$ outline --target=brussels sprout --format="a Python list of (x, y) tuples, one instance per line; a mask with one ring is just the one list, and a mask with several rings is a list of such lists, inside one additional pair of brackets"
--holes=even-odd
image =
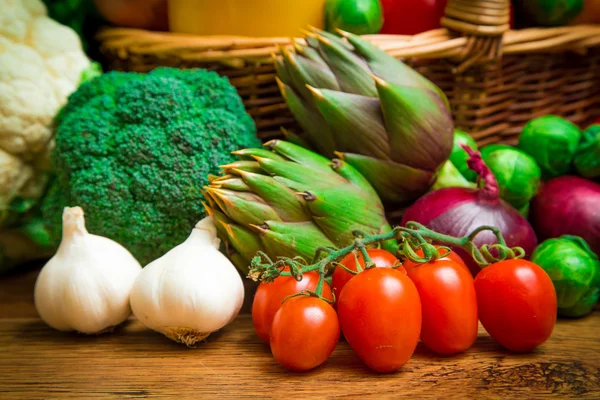
[(490, 153), (499, 149), (514, 149), (515, 147), (509, 145), (503, 144), (491, 144), (483, 147), (480, 151), (482, 158), (483, 158), (487, 157)]
[(578, 149), (575, 155), (574, 162), (576, 168), (579, 174), (585, 178), (592, 179), (600, 177), (600, 124), (594, 124), (587, 128), (584, 133)]
[(477, 178), (477, 174), (468, 168), (467, 161), (469, 157), (465, 150), (460, 145), (465, 144), (474, 150), (478, 150), (478, 147), (474, 139), (467, 133), (459, 130), (455, 130), (454, 135), (454, 142), (452, 151), (449, 159), (460, 173), (471, 182), (476, 182)]
[(444, 163), (434, 184), (431, 188), (431, 192), (432, 191), (448, 187), (459, 187), (472, 188), (474, 189), (478, 186), (472, 182), (467, 180), (458, 170), (450, 160), (449, 160)]
[(563, 118), (557, 116), (549, 115), (531, 120), (525, 127), (520, 137), (518, 147), (526, 153), (532, 156), (537, 162), (541, 168), (544, 178), (551, 178), (566, 174), (569, 170), (579, 144), (581, 136), (581, 131), (577, 126)]
[(558, 315), (568, 317), (580, 317), (592, 312), (600, 296), (600, 262), (597, 255), (591, 250), (582, 238), (575, 236), (561, 236), (563, 237), (546, 240), (538, 246), (532, 255), (531, 260), (545, 270), (553, 281), (557, 293), (558, 307)]
[(497, 147), (493, 150), (481, 153), (484, 161), (497, 179), (500, 190), (500, 194), (502, 198), (518, 209), (524, 208), (536, 194), (541, 178), (541, 170), (533, 158), (527, 154), (515, 148), (509, 146)]

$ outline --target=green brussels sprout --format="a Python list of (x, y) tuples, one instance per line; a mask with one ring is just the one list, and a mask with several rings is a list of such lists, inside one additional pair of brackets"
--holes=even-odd
[(581, 131), (577, 126), (563, 118), (553, 115), (549, 115), (531, 120), (524, 128), (519, 140), (518, 148), (533, 157), (541, 168), (544, 178), (551, 178), (566, 174), (569, 171), (581, 138)]
[(579, 147), (575, 155), (574, 162), (576, 168), (579, 174), (584, 177), (590, 179), (594, 179), (600, 176), (600, 124), (594, 124), (589, 126), (583, 134)]
[(455, 130), (453, 148), (449, 159), (460, 173), (471, 182), (476, 182), (477, 178), (477, 174), (468, 168), (467, 161), (469, 157), (465, 150), (460, 145), (465, 144), (475, 151), (479, 149), (474, 139), (467, 133), (459, 130)]
[(459, 187), (472, 188), (474, 189), (478, 187), (474, 182), (468, 181), (458, 170), (450, 160), (447, 160), (444, 164), (440, 171), (436, 180), (434, 184), (431, 188), (431, 192), (432, 191), (448, 187)]
[(500, 196), (516, 208), (520, 209), (527, 205), (537, 192), (541, 178), (541, 169), (532, 157), (518, 149), (508, 146), (496, 146), (494, 150), (482, 152), (482, 157), (484, 161), (496, 178), (500, 189)]
[(575, 236), (564, 236), (559, 238), (549, 239), (540, 244), (532, 254), (531, 261), (538, 265), (545, 270), (553, 281), (557, 294), (558, 315), (568, 317), (580, 317), (592, 312), (600, 296), (600, 262), (597, 255), (593, 252), (582, 238)]
[(480, 151), (482, 158), (485, 158), (490, 153), (499, 149), (514, 149), (515, 147), (509, 145), (503, 144), (491, 144), (483, 147)]

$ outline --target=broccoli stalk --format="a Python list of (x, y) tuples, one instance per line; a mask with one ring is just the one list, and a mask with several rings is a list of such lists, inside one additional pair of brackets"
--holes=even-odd
[(207, 70), (181, 70), (169, 68), (159, 68), (147, 74), (111, 72), (85, 83), (69, 97), (69, 101), (57, 117), (56, 145), (51, 156), (56, 177), (41, 208), (50, 234), (57, 242), (60, 238), (62, 208), (66, 206), (81, 206), (86, 214), (86, 225), (91, 233), (108, 237), (122, 244), (143, 264), (156, 259), (184, 240), (195, 224), (204, 216), (202, 187), (208, 183), (208, 175), (219, 173), (219, 166), (234, 161), (231, 151), (259, 145), (253, 120), (245, 111), (240, 97), (227, 79)]

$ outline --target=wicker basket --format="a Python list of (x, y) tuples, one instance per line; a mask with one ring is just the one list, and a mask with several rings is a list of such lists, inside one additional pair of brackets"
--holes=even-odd
[[(373, 35), (364, 37), (394, 56), (407, 62), (442, 88), (450, 100), (457, 128), (470, 132), (480, 145), (499, 142), (514, 143), (526, 122), (533, 117), (548, 114), (558, 114), (582, 126), (600, 115), (600, 26), (580, 26), (509, 31), (509, 0), (450, 0), (442, 24), (444, 28), (413, 36)], [(105, 54), (112, 69), (145, 72), (159, 66), (169, 66), (183, 68), (200, 67), (210, 69), (230, 78), (244, 100), (247, 109), (255, 120), (262, 140), (280, 136), (280, 127), (293, 125), (294, 121), (279, 92), (271, 55), (296, 39), (278, 38), (208, 37), (117, 28), (108, 28), (100, 32), (101, 51)]]

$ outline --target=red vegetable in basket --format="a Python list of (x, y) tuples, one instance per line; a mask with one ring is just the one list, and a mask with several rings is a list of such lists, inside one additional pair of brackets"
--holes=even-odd
[[(418, 222), (437, 232), (458, 237), (464, 236), (481, 226), (493, 226), (499, 229), (509, 247), (520, 247), (524, 249), (527, 257), (532, 253), (537, 244), (535, 232), (527, 220), (515, 209), (509, 204), (500, 198), (498, 185), (496, 179), (482, 160), (480, 154), (465, 146), (464, 147), (471, 157), (468, 161), (469, 167), (478, 174), (481, 189), (471, 189), (454, 187), (441, 189), (430, 193), (420, 199), (407, 209), (403, 217), (402, 225), (409, 221)], [(496, 238), (490, 231), (484, 231), (475, 236), (474, 242), (477, 246), (496, 243)], [(458, 247), (453, 249), (461, 256), (475, 276), (480, 269), (469, 254)]]
[(447, 0), (380, 0), (383, 8), (384, 16), (384, 22), (383, 27), (380, 33), (385, 34), (393, 34), (412, 35), (434, 29), (440, 28), (440, 21), (444, 14)]
[(600, 255), (600, 185), (590, 180), (574, 176), (562, 176), (544, 183), (538, 195), (533, 199), (530, 211), (531, 221), (541, 239), (553, 238), (565, 235), (581, 236), (596, 254)]

